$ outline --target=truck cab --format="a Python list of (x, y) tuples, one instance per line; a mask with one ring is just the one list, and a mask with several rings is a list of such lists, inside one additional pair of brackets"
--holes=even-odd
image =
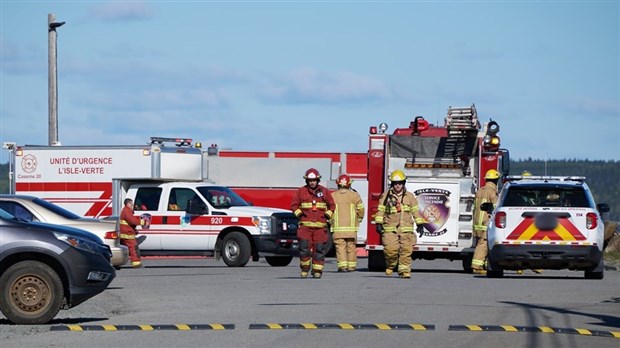
[(138, 232), (146, 237), (140, 245), (141, 255), (158, 255), (162, 256), (185, 255), (213, 256), (217, 259), (222, 259), (229, 267), (244, 267), (251, 257), (256, 262), (262, 255), (271, 266), (287, 266), (297, 252), (297, 219), (292, 212), (282, 209), (252, 206), (228, 187), (205, 182), (166, 182), (147, 180), (129, 180), (116, 184), (122, 189), (121, 197), (134, 200), (134, 213), (147, 218), (151, 222)]

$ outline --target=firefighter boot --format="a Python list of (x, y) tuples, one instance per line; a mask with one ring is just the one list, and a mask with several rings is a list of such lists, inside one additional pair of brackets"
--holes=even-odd
[(412, 278), (411, 277), (410, 273), (402, 272), (404, 273), (400, 273), (399, 276), (401, 278), (408, 279)]
[(389, 268), (388, 267), (385, 271), (385, 273), (387, 276), (391, 276), (393, 273), (393, 269)]
[(516, 270), (516, 274), (521, 275), (525, 274), (524, 273), (524, 270), (520, 269), (521, 270)]
[(307, 278), (308, 276), (308, 272), (306, 271), (301, 271), (301, 278)]
[(348, 271), (347, 268), (343, 267), (339, 267), (338, 270), (338, 272), (346, 272)]
[(318, 272), (314, 272), (313, 274), (313, 278), (318, 279), (320, 279), (322, 275), (322, 273)]
[(483, 269), (479, 269), (473, 268), (475, 269), (472, 269), (474, 274), (485, 275), (486, 275), (487, 271)]

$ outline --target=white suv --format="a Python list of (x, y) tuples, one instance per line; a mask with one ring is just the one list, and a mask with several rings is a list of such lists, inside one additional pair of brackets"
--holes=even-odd
[(28, 221), (36, 221), (78, 228), (91, 233), (99, 237), (104, 243), (110, 247), (112, 253), (111, 264), (117, 269), (128, 262), (128, 250), (126, 246), (120, 244), (120, 238), (116, 228), (116, 223), (112, 221), (106, 221), (81, 217), (59, 206), (34, 196), (20, 195), (0, 194), (0, 208), (20, 219)]
[(609, 206), (604, 203), (596, 205), (584, 177), (532, 176), (508, 176), (500, 193), (496, 208), (489, 203), (482, 204), (482, 210), (492, 213), (488, 228), (488, 245), (489, 251), (487, 277), (503, 277), (503, 270), (542, 269), (564, 269), (585, 271), (585, 277), (589, 279), (602, 279), (604, 275), (603, 253), (604, 227), (600, 214), (609, 211)]

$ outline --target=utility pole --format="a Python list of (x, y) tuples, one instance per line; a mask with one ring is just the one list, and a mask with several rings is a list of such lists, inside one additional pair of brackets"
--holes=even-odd
[(48, 120), (49, 128), (49, 138), (48, 145), (59, 145), (58, 136), (58, 120), (57, 107), (58, 103), (57, 82), (57, 34), (56, 29), (66, 23), (64, 22), (55, 22), (55, 14), (48, 14), (48, 102), (49, 116)]

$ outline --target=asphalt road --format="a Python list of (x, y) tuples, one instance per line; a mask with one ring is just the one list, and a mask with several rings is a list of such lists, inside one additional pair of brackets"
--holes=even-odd
[[(607, 271), (603, 280), (585, 280), (582, 272), (564, 271), (545, 271), (541, 276), (530, 271), (523, 275), (507, 272), (503, 279), (494, 279), (462, 273), (460, 262), (438, 261), (414, 261), (412, 279), (406, 280), (368, 272), (363, 268), (354, 273), (336, 273), (335, 259), (329, 259), (323, 279), (300, 279), (296, 260), (288, 267), (274, 268), (261, 261), (242, 268), (230, 268), (211, 259), (147, 259), (143, 269), (122, 268), (108, 290), (71, 310), (63, 311), (48, 325), (26, 326), (11, 325), (0, 315), (0, 344), (1, 348), (16, 347), (348, 347), (495, 347), (499, 346), (522, 347), (620, 347), (620, 271)], [(359, 262), (365, 268), (365, 258)]]

